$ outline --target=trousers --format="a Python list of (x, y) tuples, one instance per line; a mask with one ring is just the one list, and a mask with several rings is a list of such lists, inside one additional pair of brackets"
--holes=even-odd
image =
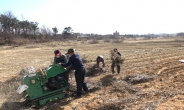
[(84, 67), (80, 68), (80, 69), (75, 71), (75, 77), (77, 88), (77, 95), (80, 96), (81, 96), (82, 90), (82, 89), (86, 92), (88, 92), (88, 88), (86, 83), (84, 82), (86, 71)]
[(120, 65), (116, 65), (115, 64), (115, 62), (112, 62), (111, 69), (113, 74), (115, 71), (114, 70), (115, 66), (118, 66), (117, 67), (117, 72), (119, 75), (120, 71)]

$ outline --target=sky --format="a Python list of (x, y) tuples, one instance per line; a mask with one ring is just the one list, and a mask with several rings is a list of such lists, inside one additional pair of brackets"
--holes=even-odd
[(103, 34), (101, 35), (108, 34), (113, 34), (113, 32), (117, 31), (121, 34), (148, 34), (148, 33), (152, 34), (167, 33), (172, 34), (170, 33), (184, 32), (184, 0), (0, 0), (0, 14), (3, 14), (5, 12), (10, 11), (20, 20), (35, 21), (39, 23), (39, 27), (45, 26), (50, 28), (57, 27), (60, 34), (64, 28), (69, 26), (73, 28), (74, 32), (86, 33)]

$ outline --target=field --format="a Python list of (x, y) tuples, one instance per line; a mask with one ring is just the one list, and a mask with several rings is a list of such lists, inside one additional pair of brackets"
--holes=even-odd
[[(23, 99), (15, 92), (20, 82), (21, 77), (20, 73), (22, 69), (31, 67), (38, 68), (46, 67), (51, 64), (52, 64), (54, 55), (53, 51), (58, 48), (62, 53), (66, 52), (68, 48), (75, 48), (77, 53), (79, 53), (88, 62), (84, 64), (88, 70), (91, 66), (95, 64), (95, 58), (99, 55), (103, 55), (105, 59), (107, 71), (105, 73), (96, 71), (91, 75), (87, 74), (86, 81), (90, 89), (90, 94), (78, 99), (74, 99), (71, 95), (65, 99), (55, 102), (49, 103), (40, 109), (50, 110), (51, 108), (54, 110), (97, 110), (120, 110), (124, 109), (129, 110), (156, 110), (184, 110), (184, 64), (178, 61), (184, 58), (184, 41), (172, 39), (156, 39), (154, 40), (139, 40), (135, 41), (131, 40), (126, 40), (122, 43), (112, 44), (114, 43), (105, 43), (102, 41), (97, 44), (90, 44), (86, 41), (75, 41), (57, 42), (37, 44), (29, 44), (17, 47), (5, 46), (0, 46), (0, 109), (5, 110), (9, 110), (28, 109), (26, 110), (35, 109), (32, 107), (28, 108), (24, 108), (20, 103)], [(122, 54), (125, 59), (124, 63), (121, 66), (121, 72), (118, 76), (118, 73), (112, 74), (110, 69), (111, 63), (109, 51), (114, 48), (117, 48)], [(74, 78), (70, 80), (71, 84), (75, 87), (75, 83)], [(138, 82), (133, 82), (133, 79), (145, 79), (146, 80), (141, 80)]]

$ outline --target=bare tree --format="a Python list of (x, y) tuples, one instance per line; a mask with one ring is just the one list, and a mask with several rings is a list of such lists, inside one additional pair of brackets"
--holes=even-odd
[(30, 26), (34, 33), (34, 36), (36, 31), (38, 28), (39, 30), (38, 25), (40, 23), (36, 22), (30, 22)]
[(47, 27), (43, 25), (40, 30), (41, 32), (41, 34), (45, 35), (47, 37), (51, 35), (52, 34), (51, 30)]
[(20, 25), (21, 29), (23, 32), (24, 36), (27, 36), (28, 32), (29, 28), (30, 30), (30, 25), (29, 21), (25, 20), (26, 21), (20, 21)]
[(11, 24), (11, 29), (12, 33), (16, 33), (17, 34), (19, 27), (20, 29), (19, 20), (17, 18), (13, 18)]
[(0, 34), (2, 31), (2, 25), (0, 21)]
[(52, 28), (52, 29), (55, 35), (56, 37), (56, 35), (58, 32), (58, 31), (57, 27), (56, 27)]
[(4, 20), (3, 18), (3, 23), (9, 33), (13, 33), (13, 26), (15, 21), (13, 20), (16, 19), (11, 11), (8, 11), (4, 13), (4, 18), (3, 16)]
[[(9, 18), (5, 15), (2, 14), (0, 15), (0, 22), (1, 22), (2, 28), (4, 33), (6, 33), (9, 32), (10, 30), (9, 30), (9, 25), (10, 25), (9, 22), (10, 21)], [(9, 30), (9, 31), (8, 30)]]
[(70, 27), (65, 27), (62, 33), (62, 34), (64, 37), (65, 38), (69, 38), (73, 33), (73, 29), (69, 26)]
[(15, 33), (18, 34), (20, 34), (21, 26), (20, 21), (18, 20), (16, 20), (14, 30), (15, 28)]

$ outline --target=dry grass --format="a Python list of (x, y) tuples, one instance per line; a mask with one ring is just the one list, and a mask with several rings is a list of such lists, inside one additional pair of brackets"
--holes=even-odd
[(102, 40), (106, 43), (110, 43), (112, 41), (108, 38)]
[(124, 40), (122, 39), (115, 39), (111, 42), (114, 43), (123, 43)]
[(98, 44), (100, 42), (98, 40), (94, 39), (88, 43), (93, 44)]

